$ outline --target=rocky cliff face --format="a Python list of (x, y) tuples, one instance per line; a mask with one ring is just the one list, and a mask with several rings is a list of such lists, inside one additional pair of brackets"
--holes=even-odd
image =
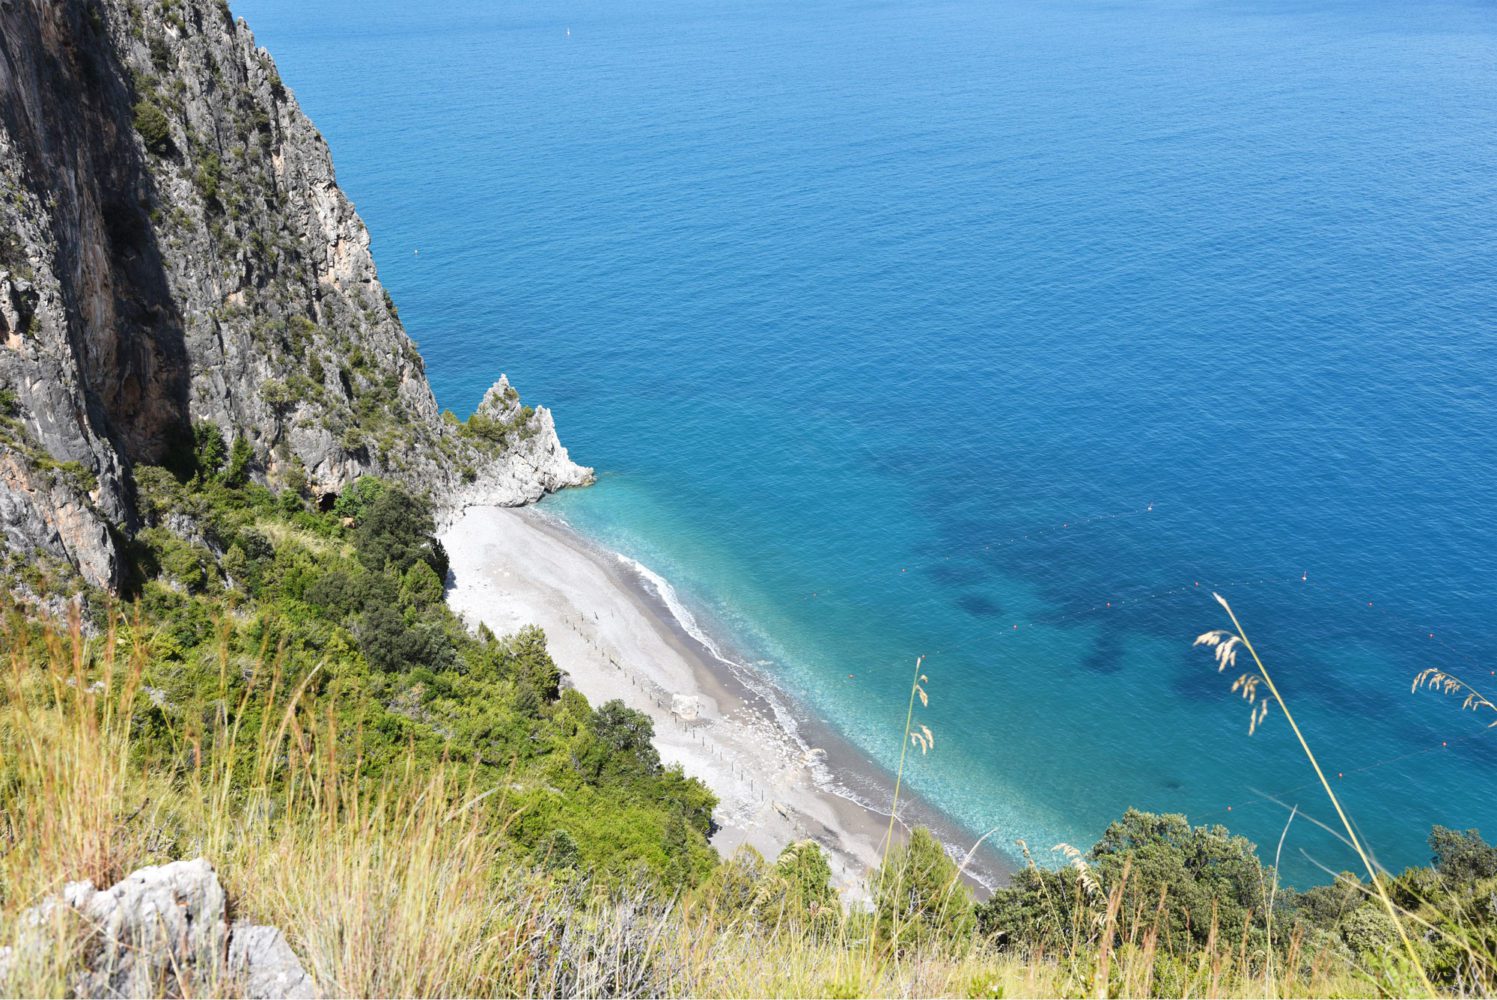
[(0, 0), (0, 529), (12, 554), (41, 552), (67, 561), (95, 584), (110, 585), (118, 575), (117, 539), (136, 528), (130, 469), (141, 463), (170, 464), (191, 447), (193, 424), (209, 421), (254, 447), (257, 475), (278, 486), (333, 493), (362, 473), (392, 476), (431, 493), (441, 509), (476, 503), (518, 504), (591, 478), (561, 448), (549, 413), (524, 407), (502, 378), (471, 422), (461, 425), (439, 414), (419, 357), (377, 275), (364, 225), (337, 185), (327, 146), (282, 82), (270, 57), (221, 0)]

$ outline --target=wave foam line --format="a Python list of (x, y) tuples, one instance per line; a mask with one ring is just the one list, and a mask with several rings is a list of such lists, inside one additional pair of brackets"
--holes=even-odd
[[(802, 734), (794, 713), (787, 702), (794, 698), (762, 671), (727, 654), (681, 599), (675, 587), (663, 576), (638, 560), (605, 546), (581, 532), (559, 515), (537, 510), (536, 514), (562, 527), (574, 536), (586, 539), (605, 554), (615, 559), (653, 591), (679, 627), (721, 664), (726, 667), (741, 684), (769, 705), (775, 722), (801, 752), (801, 757), (819, 789), (884, 817), (890, 815), (886, 809), (850, 788), (824, 763), (824, 751), (811, 747)], [(991, 891), (996, 886), (969, 868), (968, 874)], [(946, 845), (948, 853), (960, 862), (962, 855), (955, 845)], [(877, 762), (868, 757), (870, 765), (878, 767)]]

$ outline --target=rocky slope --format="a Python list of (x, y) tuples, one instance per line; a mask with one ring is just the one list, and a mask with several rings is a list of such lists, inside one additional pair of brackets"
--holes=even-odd
[(377, 276), (365, 227), (337, 185), (326, 144), (282, 82), (271, 59), (221, 0), (0, 0), (0, 524), (10, 559), (64, 559), (90, 582), (108, 587), (119, 579), (119, 542), (138, 526), (129, 470), (141, 463), (173, 465), (191, 453), (193, 425), (208, 421), (254, 448), (254, 473), (272, 484), (325, 496), (365, 473), (393, 476), (431, 493), (441, 510), (477, 503), (519, 504), (591, 478), (560, 446), (549, 412), (527, 408), (502, 378), (466, 425), (439, 414), (418, 354)]

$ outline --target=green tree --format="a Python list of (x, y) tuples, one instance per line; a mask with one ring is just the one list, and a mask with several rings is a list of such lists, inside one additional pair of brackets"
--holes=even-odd
[(630, 762), (636, 771), (652, 774), (660, 769), (660, 753), (654, 747), (654, 724), (646, 714), (633, 710), (616, 698), (604, 703), (593, 715), (593, 731), (597, 736), (597, 743), (601, 744), (611, 757)]
[(388, 485), (385, 481), (373, 476), (361, 476), (339, 495), (333, 506), (333, 512), (340, 517), (352, 518), (356, 521), (360, 519), (371, 504), (386, 492)]
[(1235, 944), (1241, 941), (1245, 927), (1260, 933), (1263, 928), (1264, 887), (1272, 881), (1273, 873), (1262, 865), (1251, 842), (1221, 826), (1191, 827), (1183, 815), (1150, 813), (1132, 809), (1109, 826), (1092, 850), (1093, 866), (1101, 882), (1109, 891), (1122, 885), (1122, 912), (1151, 912), (1164, 898), (1167, 918), (1164, 926), (1167, 946), (1182, 950), (1205, 944), (1215, 919), (1220, 935)]
[(1497, 847), (1486, 844), (1478, 830), (1471, 829), (1461, 832), (1439, 825), (1435, 825), (1428, 840), (1433, 855), (1432, 864), (1443, 878), (1459, 883), (1470, 883), (1483, 879), (1497, 877)]
[(950, 944), (965, 939), (976, 927), (971, 891), (961, 882), (959, 869), (936, 837), (926, 827), (915, 828), (907, 843), (893, 851), (873, 879), (876, 926), (880, 936), (902, 947), (916, 946), (936, 939)]
[(826, 921), (840, 916), (837, 894), (831, 883), (832, 871), (825, 853), (815, 841), (803, 840), (786, 846), (781, 852), (774, 865), (774, 873), (779, 889), (778, 900), (782, 914), (789, 919), (805, 922)]
[(444, 593), (443, 582), (427, 562), (418, 560), (407, 569), (402, 579), (400, 595), (402, 603), (417, 610), (423, 610), (441, 601)]
[(443, 629), (437, 623), (424, 620), (408, 625), (403, 615), (388, 605), (375, 604), (365, 609), (356, 633), (360, 648), (371, 665), (386, 672), (402, 672), (418, 666), (436, 670), (451, 668), (455, 659), (455, 652)]
[(233, 488), (240, 488), (248, 483), (251, 464), (254, 458), (253, 448), (244, 437), (236, 437), (231, 448), (228, 462), (220, 478), (224, 485)]
[(398, 487), (390, 486), (368, 506), (355, 528), (354, 539), (360, 561), (371, 570), (380, 571), (389, 568), (402, 576), (416, 561), (425, 561), (440, 579), (445, 579), (448, 569), (447, 555), (435, 536), (435, 526), (429, 502), (412, 496)]
[(224, 465), (228, 457), (228, 449), (222, 432), (218, 425), (209, 421), (203, 421), (195, 424), (193, 428), (194, 446), (194, 458), (197, 472), (205, 477), (215, 475)]
[(1089, 906), (1093, 903), (1092, 895), (1078, 878), (1077, 870), (1073, 867), (1051, 870), (1030, 866), (1015, 872), (1008, 885), (996, 890), (988, 900), (977, 908), (978, 927), (983, 935), (992, 939), (1000, 948), (1011, 947), (1049, 953), (1061, 953), (1071, 941), (1085, 938), (1089, 932)]
[(508, 640), (505, 645), (504, 652), (518, 682), (534, 690), (538, 697), (545, 702), (554, 702), (560, 695), (560, 671), (548, 652), (544, 631), (537, 626), (526, 626)]

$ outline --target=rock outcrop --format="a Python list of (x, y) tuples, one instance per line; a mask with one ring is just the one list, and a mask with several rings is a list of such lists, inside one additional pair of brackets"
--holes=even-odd
[(0, 529), (12, 550), (51, 553), (97, 584), (110, 585), (118, 573), (117, 541), (137, 527), (130, 470), (140, 463), (171, 464), (190, 452), (193, 424), (208, 421), (254, 448), (256, 475), (275, 485), (333, 493), (362, 473), (392, 476), (430, 492), (440, 506), (529, 503), (547, 491), (590, 481), (590, 472), (570, 462), (546, 410), (525, 408), (502, 378), (486, 398), (476, 423), (460, 424), (440, 416), (419, 356), (378, 278), (365, 227), (337, 184), (327, 146), (281, 80), (272, 60), (222, 0), (0, 0)]
[(89, 881), (72, 883), (24, 914), (17, 946), (0, 950), (0, 992), (13, 993), (12, 977), (24, 982), (25, 968), (71, 956), (63, 972), (73, 995), (95, 997), (135, 997), (209, 995), (240, 995), (252, 998), (316, 998), (317, 989), (278, 929), (241, 922), (228, 925), (226, 895), (211, 865), (202, 858), (139, 869), (107, 890), (96, 889)]

